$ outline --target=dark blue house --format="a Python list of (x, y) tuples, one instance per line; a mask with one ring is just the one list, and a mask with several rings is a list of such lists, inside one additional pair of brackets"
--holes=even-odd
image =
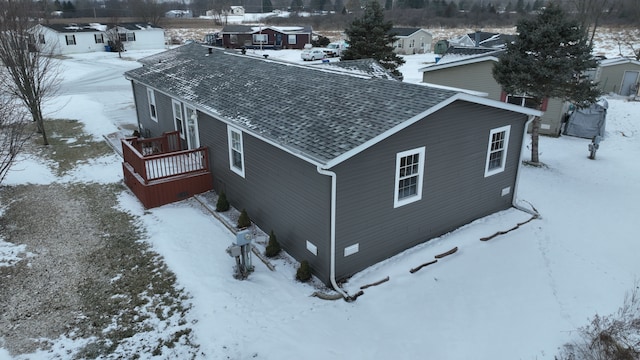
[(166, 52), (125, 75), (132, 82), (141, 134), (151, 137), (176, 129), (181, 135), (183, 148), (206, 147), (215, 190), (225, 192), (233, 207), (246, 209), (254, 223), (267, 232), (273, 230), (286, 251), (298, 260), (308, 260), (315, 275), (324, 282), (332, 285), (373, 264), (479, 218), (514, 206), (521, 151), (528, 120), (539, 111), (454, 91), (311, 66), (280, 62), (192, 44)]

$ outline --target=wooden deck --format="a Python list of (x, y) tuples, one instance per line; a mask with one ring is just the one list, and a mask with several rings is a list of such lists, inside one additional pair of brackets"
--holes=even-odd
[(179, 132), (164, 133), (161, 137), (145, 139), (135, 137), (122, 139), (123, 169), (125, 183), (134, 193), (146, 208), (152, 208), (188, 198), (196, 194), (211, 190), (213, 186), (212, 174), (209, 169), (208, 151), (206, 147), (189, 150), (181, 150)]

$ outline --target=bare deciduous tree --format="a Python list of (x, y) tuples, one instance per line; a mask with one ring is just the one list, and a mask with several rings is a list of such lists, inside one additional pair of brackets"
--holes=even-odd
[(17, 0), (0, 0), (0, 61), (5, 65), (6, 76), (0, 77), (0, 85), (6, 91), (18, 98), (26, 106), (37, 126), (37, 130), (42, 136), (44, 145), (49, 145), (44, 125), (44, 120), (42, 112), (42, 104), (50, 96), (54, 95), (59, 85), (59, 71), (56, 60), (52, 57), (55, 44), (45, 43), (45, 38), (34, 22), (30, 2)]
[(143, 22), (148, 23), (154, 25), (158, 25), (160, 21), (164, 16), (168, 8), (164, 2), (157, 0), (130, 0), (129, 5), (131, 9), (134, 16), (141, 18)]
[(612, 3), (612, 0), (572, 0), (571, 3), (575, 8), (569, 10), (575, 10), (576, 15), (581, 26), (588, 35), (589, 37), (589, 45), (593, 46), (594, 38), (596, 34), (596, 30), (600, 23), (602, 17), (606, 12)]
[[(16, 159), (24, 144), (32, 134), (26, 114), (18, 99), (13, 98), (7, 93), (0, 93), (0, 184), (1, 184), (10, 168), (15, 163)], [(6, 75), (3, 72), (0, 76)]]

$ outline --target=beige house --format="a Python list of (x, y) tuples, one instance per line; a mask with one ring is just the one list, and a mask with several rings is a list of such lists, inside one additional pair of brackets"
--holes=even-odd
[(630, 58), (613, 58), (600, 61), (595, 73), (594, 80), (598, 83), (601, 90), (605, 93), (614, 93), (619, 95), (628, 96), (637, 94), (640, 81), (640, 61)]
[(397, 40), (393, 43), (394, 51), (398, 54), (414, 54), (430, 52), (433, 38), (432, 34), (425, 30), (420, 28), (397, 28), (395, 27), (391, 29), (391, 33), (395, 34)]
[[(420, 69), (423, 74), (423, 82), (462, 89), (466, 89), (486, 93), (488, 98), (532, 108), (535, 106), (529, 103), (527, 96), (518, 96), (505, 93), (493, 77), (492, 70), (495, 63), (499, 61), (498, 56), (502, 50), (488, 49), (486, 53), (473, 55), (455, 54), (447, 54), (436, 64)], [(540, 133), (545, 135), (556, 136), (560, 134), (563, 119), (569, 108), (569, 103), (553, 98), (545, 100), (541, 109), (544, 113), (541, 119)]]

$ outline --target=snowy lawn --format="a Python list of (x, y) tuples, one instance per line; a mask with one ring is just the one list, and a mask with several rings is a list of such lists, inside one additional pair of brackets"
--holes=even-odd
[[(595, 160), (588, 160), (587, 139), (566, 137), (541, 139), (541, 158), (546, 168), (523, 167), (517, 195), (540, 211), (541, 217), (488, 241), (478, 240), (530, 219), (529, 213), (513, 209), (491, 215), (380, 263), (353, 276), (343, 287), (350, 295), (359, 292), (361, 286), (389, 277), (387, 282), (366, 289), (356, 302), (328, 301), (309, 296), (317, 289), (294, 281), (295, 268), (285, 261), (275, 261), (276, 271), (272, 272), (254, 256), (255, 272), (244, 282), (232, 278), (234, 261), (225, 251), (235, 237), (194, 200), (189, 200), (146, 211), (129, 191), (120, 194), (119, 208), (136, 216), (148, 232), (148, 241), (176, 274), (179, 282), (193, 298), (189, 316), (202, 359), (393, 359), (553, 359), (560, 346), (575, 337), (575, 330), (596, 313), (607, 314), (614, 312), (640, 276), (639, 245), (636, 222), (640, 213), (640, 103), (610, 98), (606, 135)], [(84, 123), (88, 131), (99, 137), (118, 131), (126, 134), (136, 122), (130, 85), (120, 74), (138, 65), (134, 61), (118, 59), (116, 53), (77, 54), (62, 62), (65, 79), (62, 94), (47, 106), (51, 117), (77, 119)], [(113, 156), (83, 166), (64, 178), (57, 178), (39, 159), (24, 159), (8, 177), (5, 184), (99, 181), (121, 182), (120, 158)], [(20, 359), (65, 358), (84, 342), (60, 339), (52, 351), (16, 357)], [(401, 68), (408, 83), (421, 81), (418, 69), (433, 61), (433, 54), (406, 56), (407, 64)], [(0, 266), (12, 266), (17, 252), (30, 252), (18, 244), (10, 245), (0, 240)], [(409, 270), (456, 246), (459, 251), (412, 274)], [(298, 51), (270, 52), (270, 58), (301, 62)], [(184, 358), (179, 346), (170, 350), (171, 358)], [(126, 57), (137, 58), (149, 53), (130, 53)], [(10, 356), (0, 348), (0, 360)], [(142, 359), (153, 358), (151, 354), (140, 353)]]

